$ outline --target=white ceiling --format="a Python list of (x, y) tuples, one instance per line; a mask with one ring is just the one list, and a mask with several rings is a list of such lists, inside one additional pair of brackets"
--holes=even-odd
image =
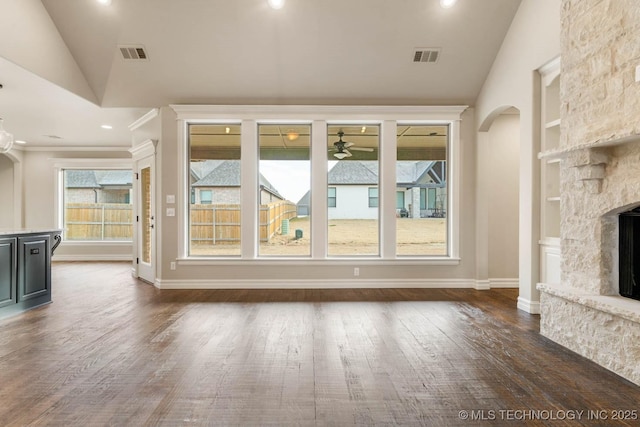
[[(438, 0), (288, 0), (282, 10), (270, 10), (266, 0), (113, 0), (109, 7), (92, 0), (0, 0), (4, 24), (18, 22), (21, 33), (10, 37), (0, 32), (0, 112), (7, 130), (33, 147), (50, 145), (125, 146), (131, 143), (127, 126), (152, 108), (170, 104), (242, 104), (473, 105), (521, 0), (461, 0), (451, 9), (440, 8)], [(117, 47), (121, 45), (143, 45), (148, 55), (148, 61), (124, 61)], [(413, 63), (414, 48), (442, 48), (437, 64)], [(104, 122), (115, 126), (111, 131), (99, 128)], [(64, 61), (65, 53), (68, 57), (64, 68), (53, 61)], [(62, 55), (46, 54), (60, 48)], [(44, 135), (58, 135), (63, 139), (55, 140)], [(61, 48), (53, 45), (59, 39)]]

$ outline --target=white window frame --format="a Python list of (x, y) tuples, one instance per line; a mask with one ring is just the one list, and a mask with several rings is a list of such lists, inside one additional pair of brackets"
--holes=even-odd
[[(380, 219), (380, 256), (355, 258), (364, 265), (369, 261), (378, 265), (459, 265), (460, 191), (460, 119), (467, 106), (400, 106), (396, 107), (356, 106), (295, 106), (171, 105), (177, 116), (179, 153), (177, 161), (180, 174), (180, 182), (177, 200), (180, 224), (179, 235), (178, 262), (185, 265), (300, 264), (308, 263), (334, 265), (352, 263), (355, 257), (330, 258), (327, 254), (327, 154), (327, 126), (336, 123), (376, 124), (381, 126), (379, 199)], [(255, 185), (258, 181), (259, 148), (257, 127), (259, 123), (296, 123), (311, 123), (311, 199), (312, 213), (311, 232), (313, 236), (310, 258), (258, 257), (258, 215)], [(242, 228), (241, 257), (226, 257), (196, 258), (188, 256), (188, 204), (190, 200), (187, 162), (189, 157), (188, 125), (196, 123), (231, 123), (241, 123), (241, 160), (243, 164), (241, 178)], [(447, 236), (448, 254), (443, 256), (396, 257), (396, 193), (397, 126), (402, 124), (449, 125), (448, 167)]]
[[(54, 183), (55, 192), (54, 199), (54, 220), (57, 228), (64, 229), (64, 181), (63, 172), (70, 169), (81, 170), (130, 170), (134, 173), (133, 161), (129, 159), (114, 159), (64, 158), (53, 159)], [(133, 240), (63, 240), (63, 245), (103, 246), (108, 245), (133, 244)]]

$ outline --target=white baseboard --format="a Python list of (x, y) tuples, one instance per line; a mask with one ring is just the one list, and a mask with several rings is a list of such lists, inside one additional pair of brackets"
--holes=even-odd
[(478, 290), (487, 290), (491, 289), (490, 280), (476, 280), (475, 283), (475, 289)]
[(75, 254), (73, 255), (55, 255), (51, 258), (53, 262), (60, 261), (62, 262), (67, 261), (78, 261), (82, 262), (101, 261), (125, 261), (132, 262), (132, 258), (131, 255), (79, 255)]
[(276, 279), (270, 280), (247, 280), (243, 279), (235, 280), (168, 280), (156, 279), (155, 286), (160, 289), (329, 289), (352, 288), (425, 288), (438, 289), (469, 288), (473, 289), (477, 286), (475, 280), (469, 279), (424, 279), (394, 280), (390, 279), (370, 280), (327, 280), (317, 279), (295, 280), (280, 280)]
[(532, 301), (518, 296), (517, 308), (531, 314), (540, 314), (540, 301)]
[(516, 279), (494, 278), (488, 278), (490, 279), (475, 280), (475, 290), (487, 290), (497, 288), (519, 288), (519, 279), (515, 278)]
[(490, 278), (489, 280), (490, 288), (519, 288), (519, 278)]

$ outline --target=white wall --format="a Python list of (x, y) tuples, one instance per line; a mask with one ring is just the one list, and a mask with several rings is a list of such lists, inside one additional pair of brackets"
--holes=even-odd
[(518, 279), (519, 256), (518, 240), (519, 208), (519, 114), (502, 114), (493, 123), (489, 131), (488, 146), (488, 163), (486, 168), (488, 189), (487, 193), (489, 236), (489, 279)]
[[(332, 207), (328, 208), (328, 219), (378, 219), (379, 215), (379, 211), (378, 207), (369, 207), (369, 201), (368, 190), (369, 186), (357, 185), (330, 185), (336, 188), (336, 207)], [(371, 187), (377, 187), (372, 184)]]
[[(516, 107), (520, 112), (520, 181), (519, 208), (520, 212), (519, 231), (519, 267), (520, 293), (517, 307), (530, 312), (539, 312), (539, 293), (536, 289), (539, 273), (538, 241), (539, 237), (539, 162), (537, 158), (539, 143), (539, 81), (536, 70), (560, 54), (560, 0), (522, 0), (521, 4), (476, 102), (476, 116), (479, 130), (486, 131), (497, 116), (509, 107)], [(488, 266), (478, 265), (478, 271), (482, 272)], [(484, 136), (478, 136), (478, 140), (483, 140)], [(487, 238), (479, 234), (479, 238)]]
[(3, 154), (0, 154), (0, 200), (2, 201), (0, 204), (0, 228), (13, 228), (14, 222), (14, 208), (13, 204), (14, 196), (14, 170), (12, 160)]

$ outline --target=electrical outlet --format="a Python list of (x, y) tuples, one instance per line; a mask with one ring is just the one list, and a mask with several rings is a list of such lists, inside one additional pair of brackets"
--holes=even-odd
[(354, 268), (354, 276), (357, 276), (355, 277), (359, 276), (360, 270), (359, 272), (359, 268), (355, 267), (357, 268)]
[(170, 262), (170, 270), (176, 270), (176, 262)]

